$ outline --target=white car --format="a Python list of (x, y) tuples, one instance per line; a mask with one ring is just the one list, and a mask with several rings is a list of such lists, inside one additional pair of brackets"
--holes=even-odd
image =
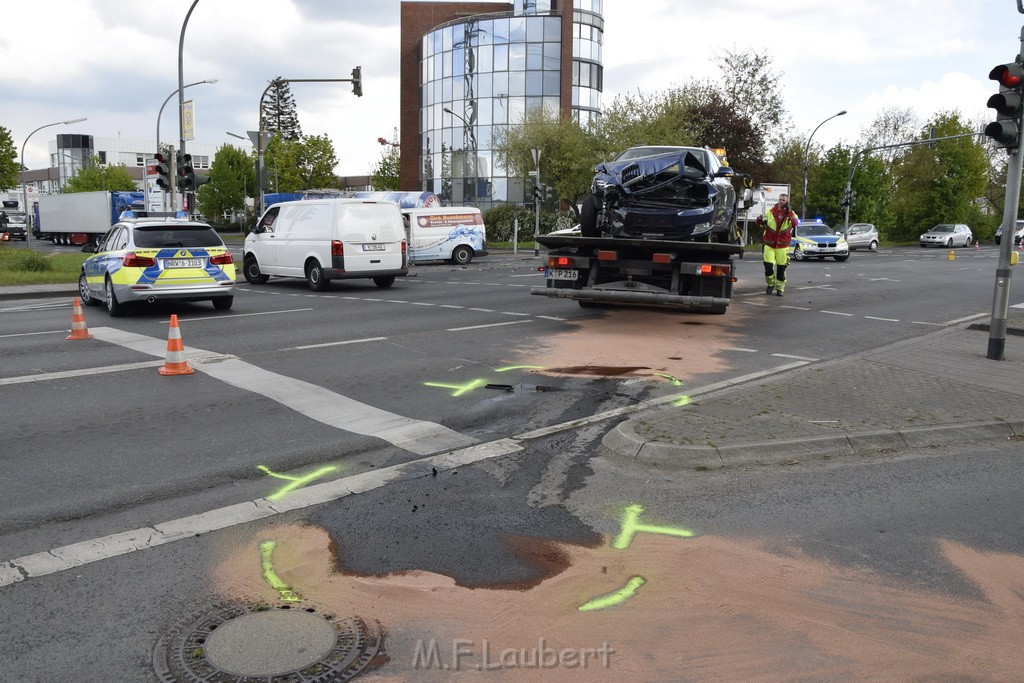
[[(1024, 239), (1024, 220), (1018, 220), (1016, 223), (1016, 228), (1014, 238), (1014, 245), (1020, 245)], [(1003, 229), (1002, 225), (1000, 225), (995, 232), (994, 239), (996, 245), (1000, 245)]]
[(965, 247), (970, 246), (973, 241), (973, 235), (969, 227), (963, 224), (939, 224), (920, 236), (919, 241), (921, 247), (936, 246), (950, 248), (961, 246)]

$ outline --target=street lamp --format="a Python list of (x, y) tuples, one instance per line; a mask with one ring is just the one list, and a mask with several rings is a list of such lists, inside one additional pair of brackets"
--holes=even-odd
[(87, 121), (87, 116), (78, 118), (47, 124), (32, 131), (26, 138), (22, 146), (20, 177), (22, 187), (24, 210), (26, 214), (26, 224), (31, 226), (27, 231), (26, 240), (30, 239), (33, 226), (29, 220), (29, 215), (27, 195), (27, 187), (25, 177), (25, 166), (24, 159), (25, 149), (30, 138), (37, 132), (45, 128), (60, 125), (67, 125)]
[[(160, 124), (163, 110), (165, 106), (173, 96), (177, 94), (178, 90), (176, 89), (169, 94), (159, 109), (156, 125), (156, 131), (157, 151), (160, 152)], [(183, 88), (187, 88), (201, 84), (214, 84), (218, 82), (218, 78), (213, 78), (191, 83), (183, 86)]]
[(821, 126), (834, 118), (847, 114), (847, 110), (843, 110), (827, 118), (819, 124), (812, 132), (808, 139), (804, 149), (803, 172), (803, 187), (801, 203), (802, 203), (801, 212), (801, 220), (806, 219), (806, 205), (808, 178), (808, 162), (809, 146), (814, 135)]

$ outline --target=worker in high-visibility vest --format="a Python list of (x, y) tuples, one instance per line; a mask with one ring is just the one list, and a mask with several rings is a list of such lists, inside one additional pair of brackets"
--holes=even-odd
[(793, 234), (793, 230), (798, 224), (798, 219), (795, 213), (789, 208), (788, 195), (780, 194), (777, 204), (767, 209), (764, 215), (758, 217), (757, 224), (763, 228), (763, 259), (767, 286), (765, 294), (771, 294), (774, 290), (777, 296), (782, 297), (786, 282), (786, 271), (789, 261), (788, 248)]

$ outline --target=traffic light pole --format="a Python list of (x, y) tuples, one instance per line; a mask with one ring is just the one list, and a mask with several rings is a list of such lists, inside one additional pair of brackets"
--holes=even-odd
[[(1000, 249), (996, 274), (990, 330), (986, 358), (994, 360), (1004, 360), (1010, 290), (1012, 278), (1012, 254), (1014, 246), (1024, 158), (1019, 146), (1009, 150), (1004, 208), (1002, 220), (1003, 234), (1000, 244)], [(1016, 118), (1017, 131), (1022, 130), (1024, 114), (1018, 112)], [(1024, 27), (1022, 27), (1020, 41), (1020, 54), (1024, 54)]]

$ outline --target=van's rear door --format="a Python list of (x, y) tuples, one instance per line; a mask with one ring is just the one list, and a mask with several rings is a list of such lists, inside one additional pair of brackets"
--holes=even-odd
[(402, 271), (406, 265), (403, 250), (405, 234), (404, 226), (398, 205), (390, 202), (361, 202), (340, 204), (337, 222), (340, 238), (343, 243), (344, 269), (346, 273), (393, 273)]

